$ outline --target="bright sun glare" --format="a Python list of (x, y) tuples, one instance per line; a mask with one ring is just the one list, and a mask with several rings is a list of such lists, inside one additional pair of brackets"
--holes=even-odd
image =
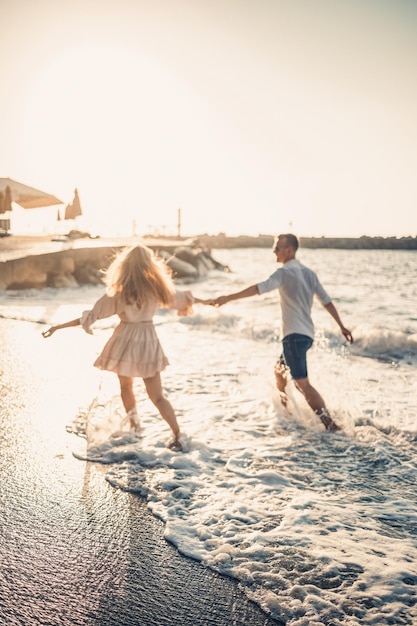
[[(57, 181), (58, 188), (66, 191), (66, 196), (70, 200), (74, 186), (79, 189), (83, 206), (87, 207), (92, 229), (97, 232), (130, 233), (134, 222), (139, 232), (146, 232), (151, 225), (166, 233), (175, 230), (178, 208), (185, 204), (197, 210), (193, 216), (188, 215), (188, 230), (201, 233), (197, 211), (209, 209), (197, 204), (203, 182), (217, 177), (221, 172), (231, 188), (238, 189), (242, 186), (238, 154), (230, 156), (231, 141), (226, 151), (224, 130), (187, 86), (153, 59), (133, 53), (129, 49), (106, 45), (90, 45), (70, 51), (52, 61), (34, 81), (25, 102), (19, 143), (22, 160), (33, 170), (33, 163), (39, 162), (39, 181), (43, 178), (46, 167), (49, 179)], [(227, 228), (227, 216), (223, 214), (223, 225)]]
[[(191, 3), (195, 9), (181, 15), (173, 4), (167, 2), (163, 17), (153, 3), (129, 3), (127, 14), (107, 2), (100, 16), (83, 2), (83, 15), (78, 19), (71, 3), (65, 11), (58, 5), (54, 18), (47, 10), (56, 38), (31, 40), (16, 18), (14, 38), (21, 43), (15, 64), (4, 62), (9, 88), (16, 95), (3, 119), (3, 174), (61, 198), (65, 204), (72, 201), (74, 189), (78, 189), (84, 216), (78, 226), (102, 236), (150, 233), (176, 234), (178, 209), (182, 212), (182, 235), (225, 232), (230, 235), (278, 232), (291, 227), (300, 235), (359, 236), (365, 234), (402, 235), (415, 233), (415, 86), (413, 79), (415, 44), (413, 21), (406, 20), (406, 13), (366, 9), (346, 1), (329, 11), (311, 9), (311, 3), (270, 3)], [(40, 9), (32, 18), (42, 33), (47, 24)]]
[(139, 200), (144, 175), (151, 176), (150, 161), (155, 160), (162, 134), (168, 130), (161, 128), (157, 121), (166, 119), (166, 115), (160, 115), (164, 102), (175, 100), (172, 96), (175, 85), (169, 83), (161, 68), (154, 62), (124, 49), (101, 45), (89, 45), (69, 52), (53, 61), (36, 79), (25, 103), (20, 145), (22, 158), (29, 164), (37, 161), (49, 169), (49, 177), (57, 181), (59, 187), (77, 186), (97, 226), (123, 226), (120, 221), (127, 212), (126, 202), (132, 202), (132, 216), (135, 199), (132, 191), (136, 188)]

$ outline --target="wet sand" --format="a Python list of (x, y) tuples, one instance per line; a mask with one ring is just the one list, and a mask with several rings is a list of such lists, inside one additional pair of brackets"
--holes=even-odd
[(135, 495), (116, 490), (105, 480), (105, 467), (75, 459), (72, 452), (78, 448), (78, 439), (66, 432), (66, 426), (74, 416), (79, 400), (78, 381), (89, 377), (92, 366), (80, 359), (77, 368), (64, 364), (78, 355), (52, 355), (42, 349), (41, 326), (30, 323), (0, 319), (0, 381), (2, 397), (0, 408), (1, 436), (0, 468), (1, 472), (0, 623), (10, 626), (55, 625), (127, 626), (131, 625), (152, 626), (208, 626), (271, 626), (277, 623), (249, 601), (236, 583), (179, 554), (163, 537), (163, 524), (149, 512), (144, 501)]

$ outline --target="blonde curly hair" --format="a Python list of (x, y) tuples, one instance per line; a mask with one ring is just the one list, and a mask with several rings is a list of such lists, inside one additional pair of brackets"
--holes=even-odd
[(155, 297), (160, 305), (169, 305), (175, 292), (170, 270), (162, 258), (157, 257), (150, 248), (139, 244), (125, 249), (116, 256), (106, 271), (104, 280), (107, 294), (111, 296), (119, 294), (127, 304), (136, 304), (140, 309), (144, 302), (151, 297)]

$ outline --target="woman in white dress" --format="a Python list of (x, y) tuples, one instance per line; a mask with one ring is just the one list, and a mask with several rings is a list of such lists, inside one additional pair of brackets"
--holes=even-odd
[(155, 256), (152, 250), (142, 245), (136, 245), (121, 252), (110, 265), (105, 275), (106, 293), (95, 304), (91, 310), (83, 312), (81, 317), (59, 325), (53, 326), (41, 334), (45, 337), (50, 337), (56, 330), (81, 325), (85, 331), (91, 334), (90, 327), (96, 320), (118, 315), (121, 320), (93, 365), (100, 369), (115, 372), (119, 378), (122, 401), (131, 427), (137, 433), (140, 429), (140, 422), (136, 408), (136, 401), (133, 389), (133, 377), (139, 377), (143, 379), (148, 396), (171, 429), (173, 436), (170, 446), (176, 449), (182, 449), (181, 434), (174, 409), (163, 393), (160, 373), (169, 363), (157, 336), (153, 322), (153, 317), (158, 307), (177, 309), (179, 315), (188, 315), (192, 313), (192, 304), (201, 300), (194, 298), (190, 291), (180, 292), (176, 291), (166, 264)]

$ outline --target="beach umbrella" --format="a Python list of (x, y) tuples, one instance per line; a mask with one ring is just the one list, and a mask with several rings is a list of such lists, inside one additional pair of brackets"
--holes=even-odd
[(63, 204), (62, 200), (52, 195), (33, 187), (24, 184), (9, 178), (0, 178), (0, 191), (5, 195), (8, 187), (9, 187), (10, 197), (10, 208), (5, 210), (11, 210), (11, 201), (15, 202), (24, 209), (32, 209)]
[(68, 204), (65, 210), (65, 220), (74, 219), (77, 217), (82, 215), (82, 211), (79, 196), (78, 191), (76, 188), (74, 191), (74, 198), (72, 203)]

